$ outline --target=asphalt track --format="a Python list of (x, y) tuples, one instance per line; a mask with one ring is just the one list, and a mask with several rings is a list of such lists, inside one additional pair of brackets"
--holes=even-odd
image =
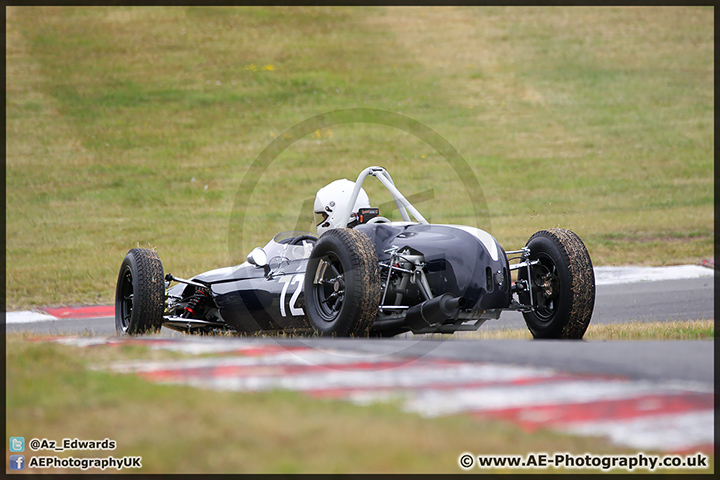
[[(714, 281), (713, 277), (603, 285), (597, 285), (596, 301), (591, 324), (622, 323), (632, 321), (654, 321), (714, 319)], [(7, 325), (7, 332), (26, 331), (53, 334), (78, 334), (113, 335), (115, 331), (114, 320), (111, 316), (101, 318), (65, 319), (28, 323), (13, 323)], [(498, 320), (489, 320), (480, 329), (514, 328), (526, 328), (521, 314), (507, 311), (502, 313)], [(163, 328), (163, 335), (172, 335), (176, 333)]]
[[(464, 340), (447, 341), (432, 338), (380, 339), (358, 339), (201, 337), (189, 335), (176, 337), (158, 336), (132, 337), (100, 336), (55, 337), (47, 340), (80, 347), (107, 348), (129, 344), (182, 352), (190, 356), (169, 360), (130, 360), (97, 367), (120, 373), (134, 373), (152, 382), (190, 385), (200, 389), (248, 392), (279, 389), (298, 391), (315, 398), (341, 399), (361, 405), (394, 400), (402, 410), (428, 417), (463, 415), (470, 421), (474, 418), (507, 419), (529, 432), (542, 427), (581, 436), (603, 436), (613, 443), (645, 452), (654, 450), (689, 454), (714, 451), (714, 431), (713, 341), (661, 342), (607, 342)], [(641, 343), (649, 348), (639, 349)]]
[[(302, 391), (311, 396), (340, 398), (360, 405), (395, 399), (404, 410), (428, 417), (461, 414), (473, 418), (503, 418), (528, 431), (541, 427), (582, 436), (602, 436), (614, 443), (644, 451), (656, 450), (679, 453), (711, 452), (714, 447), (714, 341), (582, 341), (478, 340), (456, 335), (439, 338), (407, 335), (386, 339), (279, 338), (207, 337), (187, 335), (164, 329), (161, 335), (136, 338), (115, 336), (113, 317), (6, 324), (8, 331), (32, 331), (47, 334), (49, 340), (71, 345), (110, 348), (114, 345), (135, 344), (187, 352), (195, 358), (157, 362), (139, 361), (122, 362), (105, 367), (121, 373), (135, 372), (151, 381), (188, 384), (203, 389), (249, 391), (277, 388)], [(707, 277), (634, 283), (598, 284), (593, 323), (706, 319), (714, 318), (714, 278)], [(504, 311), (500, 320), (488, 322), (480, 328), (525, 327), (521, 316)], [(210, 352), (220, 355), (205, 359), (201, 354)]]
[[(394, 354), (443, 358), (468, 361), (486, 361), (547, 367), (579, 373), (622, 375), (632, 378), (690, 380), (713, 384), (714, 349), (712, 341), (638, 341), (569, 342), (565, 341), (484, 340), (463, 339), (461, 334), (455, 334), (456, 339), (429, 340), (407, 334), (399, 337), (388, 339), (325, 339), (267, 340), (273, 342), (307, 345), (319, 348), (345, 346), (353, 350), (384, 355)], [(714, 318), (714, 277), (620, 284), (598, 285), (592, 323), (618, 323), (632, 321), (660, 321), (706, 319)], [(11, 324), (6, 326), (8, 332), (27, 331), (52, 335), (115, 335), (114, 317), (81, 319), (64, 319), (42, 322)], [(515, 328), (526, 328), (522, 315), (514, 312), (502, 312), (500, 319), (486, 322), (480, 329)], [(163, 328), (160, 337), (181, 337), (185, 335)]]

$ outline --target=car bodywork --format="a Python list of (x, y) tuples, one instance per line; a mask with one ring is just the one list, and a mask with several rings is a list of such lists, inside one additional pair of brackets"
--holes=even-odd
[[(511, 282), (511, 270), (531, 267), (528, 248), (507, 253), (489, 233), (477, 228), (457, 225), (429, 224), (411, 203), (399, 192), (387, 171), (380, 167), (369, 167), (359, 174), (349, 205), (353, 204), (366, 177), (374, 176), (390, 191), (403, 220), (394, 223), (381, 216), (352, 228), (367, 235), (375, 249), (380, 272), (382, 295), (376, 318), (368, 330), (372, 333), (391, 335), (408, 331), (416, 333), (450, 333), (461, 330), (477, 330), (487, 319), (497, 319), (503, 309), (525, 310), (533, 309), (532, 303), (523, 306), (512, 294), (532, 289), (531, 282)], [(167, 275), (167, 288), (173, 280), (179, 283), (167, 289), (167, 303), (162, 326), (182, 331), (230, 330), (243, 333), (270, 332), (310, 333), (314, 329), (307, 315), (304, 288), (306, 271), (316, 238), (306, 232), (285, 232), (275, 236), (261, 249), (255, 249), (243, 264), (202, 273), (187, 280)], [(519, 262), (511, 266), (508, 255)]]

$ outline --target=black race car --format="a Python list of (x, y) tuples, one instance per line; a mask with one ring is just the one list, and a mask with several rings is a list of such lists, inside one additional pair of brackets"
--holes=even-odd
[(591, 259), (581, 239), (570, 230), (553, 229), (536, 232), (522, 249), (506, 252), (489, 233), (470, 226), (429, 224), (395, 186), (389, 174), (382, 167), (369, 167), (360, 174), (349, 205), (353, 204), (366, 177), (374, 176), (389, 189), (404, 221), (394, 222), (378, 215), (377, 209), (364, 209), (352, 225), (325, 231), (319, 238), (306, 232), (286, 232), (278, 234), (263, 247), (254, 249), (243, 264), (204, 272), (188, 280), (165, 274), (160, 260), (154, 250), (138, 248), (130, 250), (121, 265), (116, 292), (116, 327), (118, 334), (134, 335), (158, 331), (162, 327), (190, 333), (225, 331), (241, 333), (272, 332), (342, 336), (391, 336), (410, 331), (417, 334), (477, 330), (487, 319), (497, 319), (503, 310), (521, 311), (534, 338), (582, 338), (591, 318), (595, 296), (595, 282)]

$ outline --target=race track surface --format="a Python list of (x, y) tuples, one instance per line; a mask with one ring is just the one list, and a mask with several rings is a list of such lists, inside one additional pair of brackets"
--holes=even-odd
[[(180, 351), (194, 355), (191, 359), (155, 361), (129, 361), (106, 366), (110, 371), (138, 374), (150, 381), (187, 385), (210, 390), (254, 391), (273, 389), (295, 390), (319, 398), (338, 398), (361, 405), (392, 400), (406, 411), (427, 417), (465, 415), (472, 419), (492, 418), (509, 420), (528, 432), (541, 427), (578, 435), (602, 436), (619, 445), (645, 451), (682, 453), (711, 452), (714, 444), (713, 342), (595, 342), (398, 339), (308, 339), (230, 338), (185, 336), (172, 338), (156, 336), (152, 337), (62, 337), (50, 340), (65, 344), (103, 348), (129, 344)], [(658, 365), (675, 366), (663, 372), (653, 368)], [(220, 355), (199, 357), (206, 352)]]
[[(703, 277), (672, 280), (618, 284), (597, 284), (596, 301), (591, 324), (606, 323), (620, 323), (632, 321), (658, 321), (708, 319), (714, 318), (714, 277)], [(114, 320), (111, 316), (97, 317), (48, 319), (26, 323), (8, 323), (6, 331), (31, 331), (56, 334), (92, 333), (102, 335), (110, 335), (115, 333)], [(525, 328), (525, 323), (520, 313), (507, 311), (502, 313), (498, 320), (491, 320), (482, 325), (480, 329), (511, 328)]]
[[(12, 321), (7, 324), (7, 331), (33, 331), (49, 335), (48, 340), (80, 346), (95, 345), (108, 347), (130, 343), (183, 351), (196, 355), (207, 352), (220, 353), (219, 357), (159, 362), (131, 362), (108, 367), (119, 372), (136, 372), (151, 381), (189, 384), (199, 388), (250, 391), (272, 388), (298, 390), (314, 396), (340, 398), (362, 405), (378, 401), (396, 400), (404, 410), (426, 416), (467, 415), (471, 418), (501, 418), (514, 422), (528, 431), (543, 427), (578, 435), (602, 436), (619, 445), (649, 451), (685, 453), (710, 452), (714, 446), (714, 341), (577, 341), (473, 340), (457, 335), (439, 339), (408, 335), (388, 339), (258, 338), (197, 337), (163, 329), (160, 335), (140, 338), (116, 337), (113, 317), (49, 319), (36, 313), (29, 322)], [(703, 277), (617, 284), (612, 281), (613, 270), (598, 282), (593, 323), (714, 319), (714, 277)], [(481, 328), (526, 328), (521, 315), (505, 311), (499, 320), (486, 322)], [(53, 312), (59, 316), (72, 315), (72, 310)]]

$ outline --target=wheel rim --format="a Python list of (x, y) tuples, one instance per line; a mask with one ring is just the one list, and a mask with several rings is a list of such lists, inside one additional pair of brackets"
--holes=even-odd
[(313, 289), (312, 294), (317, 308), (317, 312), (322, 320), (326, 322), (332, 322), (337, 319), (344, 303), (345, 295), (345, 277), (343, 268), (339, 258), (334, 253), (328, 253), (319, 259), (316, 277), (313, 283)]
[(119, 294), (120, 310), (120, 320), (123, 333), (127, 333), (130, 325), (130, 321), (132, 313), (134, 291), (133, 286), (132, 271), (128, 268), (124, 271)]
[(552, 258), (544, 254), (537, 256), (540, 263), (532, 268), (532, 281), (533, 297), (535, 308), (535, 312), (538, 318), (543, 321), (550, 321), (554, 315), (558, 308), (559, 286), (558, 277), (559, 273), (556, 265)]

